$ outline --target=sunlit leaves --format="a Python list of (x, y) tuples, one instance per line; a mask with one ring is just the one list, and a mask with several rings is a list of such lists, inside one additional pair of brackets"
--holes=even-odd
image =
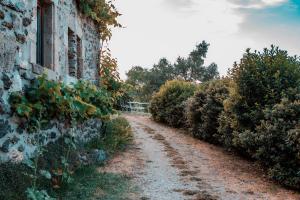
[(79, 6), (85, 15), (92, 18), (96, 23), (98, 25), (100, 36), (102, 41), (107, 41), (111, 39), (112, 35), (111, 28), (114, 27), (122, 27), (122, 25), (118, 22), (117, 18), (121, 15), (113, 4), (113, 1), (99, 0), (76, 0), (79, 4)]
[(12, 111), (18, 116), (25, 120), (22, 120), (23, 126), (33, 133), (40, 125), (45, 126), (53, 119), (64, 119), (67, 124), (71, 124), (72, 120), (81, 121), (92, 118), (101, 118), (111, 113), (113, 104), (113, 98), (110, 92), (103, 88), (98, 88), (94, 85), (88, 82), (80, 81), (71, 87), (59, 82), (47, 80), (44, 76), (39, 78), (25, 90), (25, 94), (13, 93), (10, 97), (10, 102), (12, 107)]

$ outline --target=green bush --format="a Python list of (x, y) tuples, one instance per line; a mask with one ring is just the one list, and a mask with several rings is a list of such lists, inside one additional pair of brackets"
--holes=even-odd
[(237, 121), (235, 129), (239, 131), (249, 130), (253, 131), (264, 117), (263, 110), (266, 108), (270, 108), (281, 101), (283, 97), (291, 100), (295, 100), (296, 96), (300, 94), (300, 62), (299, 58), (289, 56), (287, 52), (279, 49), (278, 47), (271, 46), (271, 49), (266, 49), (262, 52), (251, 52), (247, 50), (239, 64), (235, 64), (230, 76), (233, 80), (234, 84), (230, 100), (231, 104), (229, 109), (233, 112)]
[(234, 124), (234, 118), (232, 113), (225, 110), (221, 112), (218, 119), (218, 124), (219, 126), (217, 127), (218, 131), (217, 131), (219, 143), (229, 150), (231, 150), (233, 146), (233, 133), (234, 131), (232, 127), (232, 124)]
[(230, 72), (229, 76), (232, 80), (232, 86), (230, 90), (230, 96), (224, 103), (224, 111), (219, 120), (221, 125), (218, 127), (219, 133), (226, 141), (226, 146), (235, 148), (241, 153), (251, 157), (255, 149), (250, 148), (250, 144), (245, 149), (243, 143), (248, 140), (251, 141), (251, 137), (255, 131), (256, 127), (260, 125), (261, 120), (265, 119), (264, 110), (269, 108), (270, 109), (276, 104), (280, 103), (283, 98), (287, 98), (292, 101), (295, 100), (300, 93), (300, 63), (299, 58), (289, 56), (287, 52), (279, 49), (278, 47), (271, 46), (271, 49), (266, 49), (262, 52), (260, 52), (247, 50), (239, 64), (235, 63), (233, 68)]
[(7, 163), (4, 163), (0, 164), (0, 199), (11, 200), (22, 200), (26, 199), (25, 190), (29, 187), (31, 186), (31, 179), (30, 177), (25, 175), (27, 172), (28, 174), (32, 173), (32, 169), (31, 169), (25, 165), (21, 164)]
[(269, 49), (265, 49), (262, 53), (256, 51), (252, 53), (249, 49), (244, 55), (239, 64), (235, 64), (231, 72), (230, 77), (233, 82), (233, 86), (230, 90), (230, 97), (224, 101), (224, 110), (219, 118), (219, 124), (218, 131), (223, 145), (230, 148), (234, 148), (237, 152), (257, 160), (267, 167), (270, 177), (285, 185), (299, 189), (300, 178), (299, 167), (300, 169), (299, 154), (299, 102), (300, 86), (300, 63), (299, 58), (289, 56), (287, 52), (273, 46)]
[[(179, 81), (167, 82), (153, 98), (151, 104), (151, 112), (154, 119), (177, 127), (183, 126), (185, 118), (192, 134), (196, 137), (214, 143), (220, 144), (245, 156), (257, 160), (265, 166), (268, 171), (269, 176), (280, 183), (287, 186), (300, 189), (300, 100), (300, 61), (298, 56), (290, 57), (287, 52), (273, 46), (261, 52), (247, 50), (239, 64), (235, 63), (234, 67), (230, 72), (228, 78), (207, 83), (201, 84), (200, 89), (196, 94), (187, 101), (186, 100), (195, 90)], [(182, 113), (186, 109), (186, 118)]]
[(88, 149), (99, 149), (104, 150), (110, 154), (112, 154), (118, 150), (122, 150), (130, 143), (133, 138), (132, 131), (129, 123), (126, 119), (122, 117), (118, 117), (118, 118), (111, 120), (112, 121), (105, 122), (105, 129), (103, 135), (103, 136), (94, 139), (87, 144)]
[[(56, 142), (50, 143), (46, 146), (39, 156), (30, 160), (24, 161), (21, 163), (4, 163), (0, 164), (0, 199), (11, 200), (15, 200), (34, 199), (34, 196), (38, 196), (37, 193), (44, 191), (51, 194), (51, 196), (56, 196), (56, 192), (58, 192), (58, 188), (54, 189), (58, 182), (54, 182), (57, 180), (55, 174), (58, 169), (64, 174), (71, 169), (75, 169), (74, 166), (78, 163), (72, 162), (71, 164), (71, 156), (77, 158), (77, 153), (74, 149), (70, 150), (64, 142), (63, 137)], [(31, 198), (26, 198), (31, 195), (25, 195), (29, 190), (36, 195), (32, 195)], [(59, 188), (68, 186), (65, 182), (64, 185), (59, 184)], [(62, 159), (65, 159), (67, 166), (62, 164)], [(68, 158), (65, 157), (67, 150), (70, 155)], [(51, 178), (45, 178), (48, 173)]]
[(254, 132), (248, 133), (247, 139), (243, 140), (242, 145), (247, 149), (253, 149), (253, 157), (259, 160), (268, 167), (270, 176), (281, 183), (288, 186), (300, 189), (300, 123), (300, 101), (290, 101), (286, 99), (279, 104), (277, 104), (271, 109), (264, 110), (265, 118)]
[(300, 178), (299, 145), (299, 102), (300, 86), (300, 65), (299, 58), (288, 56), (287, 52), (279, 49), (272, 46), (271, 49), (266, 49), (261, 53), (256, 51), (252, 53), (248, 50), (241, 60), (240, 64), (236, 64), (231, 72), (230, 77), (233, 81), (233, 86), (230, 90), (230, 97), (224, 101), (224, 110), (219, 118), (219, 124), (218, 131), (223, 145), (230, 148), (234, 148), (237, 152), (257, 160), (267, 167), (270, 177), (285, 185), (299, 189)]
[(230, 80), (224, 79), (222, 80), (218, 80), (207, 83), (205, 86), (192, 97), (190, 99), (187, 106), (187, 110), (186, 114), (187, 118), (187, 123), (190, 128), (192, 134), (197, 138), (203, 139), (210, 142), (219, 144), (220, 140), (217, 129), (219, 125), (218, 119), (220, 115), (224, 109), (223, 105), (223, 101), (228, 97), (229, 93), (228, 86)]
[(167, 123), (169, 125), (175, 127), (179, 127), (185, 125), (185, 117), (184, 113), (186, 105), (185, 103), (187, 99), (193, 95), (197, 87), (191, 83), (179, 80), (174, 80), (172, 81), (167, 81), (160, 89), (152, 98), (150, 105), (150, 112), (152, 115), (153, 119), (159, 122)]

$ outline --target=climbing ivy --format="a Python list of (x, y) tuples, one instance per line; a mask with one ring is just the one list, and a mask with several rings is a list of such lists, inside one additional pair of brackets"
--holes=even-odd
[(30, 132), (35, 132), (37, 129), (37, 124), (40, 123), (42, 127), (48, 125), (50, 120), (57, 119), (64, 121), (67, 125), (71, 125), (72, 120), (81, 121), (92, 118), (98, 118), (105, 119), (113, 112), (112, 105), (113, 100), (110, 93), (106, 90), (102, 88), (98, 88), (89, 82), (79, 81), (78, 83), (68, 86), (61, 82), (47, 80), (45, 76), (42, 76), (33, 81), (25, 90), (24, 93), (17, 92), (10, 95), (10, 103), (13, 111), (20, 119), (20, 128), (26, 129)]
[(118, 22), (117, 18), (121, 15), (117, 10), (113, 3), (113, 1), (99, 0), (77, 0), (77, 2), (81, 11), (87, 16), (91, 18), (95, 21), (98, 26), (100, 34), (100, 38), (102, 41), (106, 41), (110, 40), (112, 36), (111, 27), (122, 27), (122, 25)]
[(122, 96), (124, 94), (121, 91), (122, 82), (120, 80), (118, 70), (118, 66), (117, 59), (112, 57), (110, 50), (108, 47), (108, 42), (112, 36), (111, 27), (122, 27), (122, 25), (118, 22), (117, 18), (121, 15), (117, 10), (113, 3), (113, 0), (108, 1), (104, 0), (77, 0), (80, 10), (87, 16), (91, 18), (95, 21), (98, 26), (100, 35), (101, 45), (101, 49), (99, 50), (100, 58), (99, 72), (100, 80), (100, 85), (110, 92), (116, 100), (118, 96)]

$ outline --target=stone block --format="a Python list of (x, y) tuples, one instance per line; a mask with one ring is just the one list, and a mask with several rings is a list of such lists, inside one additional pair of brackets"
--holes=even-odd
[(23, 18), (23, 21), (22, 22), (24, 27), (25, 27), (29, 26), (32, 22), (32, 19), (31, 19), (27, 17)]
[(50, 69), (46, 68), (44, 68), (44, 74), (48, 75), (47, 76), (47, 79), (50, 80), (58, 81), (59, 79), (59, 74), (56, 72)]
[[(10, 111), (9, 104), (4, 101), (2, 97), (0, 99), (0, 113), (1, 115), (6, 114), (8, 114)], [(0, 137), (1, 139), (1, 135)]]
[(9, 152), (10, 140), (11, 139), (7, 139), (2, 145), (0, 148), (0, 152), (1, 151), (5, 153), (8, 153)]
[(15, 60), (17, 53), (18, 46), (13, 37), (6, 36), (2, 34), (0, 34), (0, 70), (2, 70), (6, 72), (12, 72), (13, 68), (14, 68)]
[(26, 41), (26, 35), (24, 33), (16, 32), (15, 30), (14, 34), (15, 32), (16, 39), (19, 43), (24, 44)]
[(23, 86), (21, 77), (18, 71), (15, 71), (13, 74), (12, 81), (12, 85), (10, 89), (10, 92), (15, 92), (22, 91)]
[(1, 20), (4, 19), (5, 16), (4, 12), (0, 10), (0, 18)]
[(25, 148), (24, 145), (21, 145), (18, 147), (18, 151), (23, 152), (24, 152)]
[(2, 76), (3, 85), (5, 90), (9, 90), (10, 88), (13, 83), (11, 75), (6, 73), (3, 73)]
[(0, 122), (0, 139), (7, 135), (7, 134), (11, 132), (11, 127), (8, 121), (3, 119), (1, 119)]
[(44, 67), (41, 66), (37, 64), (33, 63), (32, 64), (32, 71), (34, 74), (41, 75), (44, 73)]
[(0, 3), (1, 4), (8, 7), (9, 8), (15, 11), (23, 13), (25, 10), (25, 3), (21, 1), (15, 0), (1, 0)]
[(16, 144), (21, 140), (16, 136), (15, 136), (10, 140), (12, 144)]

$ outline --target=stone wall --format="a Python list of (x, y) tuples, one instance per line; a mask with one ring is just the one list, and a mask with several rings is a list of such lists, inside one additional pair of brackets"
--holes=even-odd
[[(45, 19), (43, 25), (44, 29), (43, 36), (44, 56), (43, 54), (44, 66), (37, 64), (37, 0), (0, 0), (0, 161), (7, 161), (13, 159), (15, 155), (21, 155), (24, 157), (30, 157), (36, 148), (36, 143), (40, 136), (39, 135), (43, 136), (43, 143), (46, 144), (50, 141), (56, 140), (63, 134), (69, 130), (63, 124), (53, 121), (46, 130), (42, 130), (41, 134), (30, 134), (17, 126), (19, 119), (12, 116), (8, 99), (12, 92), (22, 91), (31, 80), (45, 73), (49, 79), (54, 80), (62, 81), (68, 84), (72, 82), (76, 82), (78, 78), (94, 81), (98, 79), (98, 74), (99, 52), (100, 47), (99, 34), (93, 21), (83, 16), (78, 9), (75, 0), (44, 0), (47, 5), (43, 12)], [(79, 126), (76, 130), (76, 134), (81, 140), (85, 140), (99, 133), (101, 126), (101, 122), (97, 120), (91, 120)], [(71, 40), (69, 34), (71, 31), (73, 34)]]

